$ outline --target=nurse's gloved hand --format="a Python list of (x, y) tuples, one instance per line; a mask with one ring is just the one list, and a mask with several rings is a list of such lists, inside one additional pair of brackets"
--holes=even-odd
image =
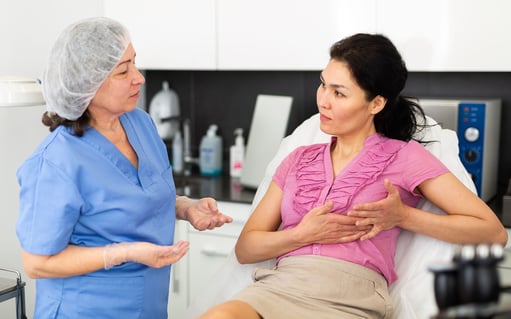
[(180, 241), (173, 245), (163, 246), (145, 242), (125, 242), (107, 245), (103, 250), (104, 264), (104, 269), (107, 270), (117, 265), (127, 262), (137, 262), (154, 268), (158, 268), (172, 264), (173, 264), (183, 257), (188, 252), (189, 243), (184, 241)]

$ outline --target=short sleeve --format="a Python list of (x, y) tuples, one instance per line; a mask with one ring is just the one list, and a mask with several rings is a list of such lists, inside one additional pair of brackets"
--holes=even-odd
[(20, 186), (19, 200), (20, 204), (18, 220), (16, 226), (16, 232), (23, 249), (31, 253), (43, 255), (50, 255), (58, 253), (68, 245), (74, 228), (79, 217), (83, 201), (73, 182), (40, 154), (29, 159), (19, 168), (17, 175)]
[(436, 157), (421, 144), (412, 140), (405, 147), (405, 154), (407, 154), (405, 169), (402, 175), (405, 182), (409, 190), (413, 190), (424, 181), (441, 175), (449, 172), (449, 169)]

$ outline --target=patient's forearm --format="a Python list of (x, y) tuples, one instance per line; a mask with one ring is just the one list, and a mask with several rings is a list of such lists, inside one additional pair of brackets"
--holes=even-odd
[(422, 195), (448, 215), (434, 214), (421, 210), (413, 208), (399, 226), (406, 229), (453, 243), (460, 244), (497, 243), (505, 245), (507, 241), (507, 232), (495, 214), (486, 203), (465, 186), (452, 174), (448, 173), (423, 182), (419, 187)]
[(277, 257), (295, 249), (299, 248), (307, 244), (299, 241), (293, 230), (283, 230), (271, 232), (253, 230), (241, 234), (236, 244), (235, 249), (236, 257), (241, 264), (252, 263), (258, 262)]
[(477, 217), (473, 216), (450, 214), (452, 215), (438, 215), (416, 209), (415, 213), (410, 215), (411, 217), (402, 227), (405, 229), (445, 241), (458, 244), (496, 243), (505, 245), (507, 241), (507, 234), (496, 217), (483, 220)]

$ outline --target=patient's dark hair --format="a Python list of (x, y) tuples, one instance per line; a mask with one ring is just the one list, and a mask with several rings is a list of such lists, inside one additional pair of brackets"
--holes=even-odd
[(405, 141), (411, 140), (414, 133), (424, 127), (418, 124), (416, 116), (423, 119), (420, 123), (425, 123), (425, 115), (421, 107), (409, 97), (402, 96), (401, 93), (406, 83), (408, 72), (404, 61), (394, 45), (387, 37), (377, 34), (365, 34), (359, 33), (332, 44), (330, 51), (330, 56), (333, 60), (345, 62), (359, 86), (364, 90), (368, 101), (379, 95), (387, 99), (386, 105), (374, 118), (375, 126), (377, 132), (387, 137)]

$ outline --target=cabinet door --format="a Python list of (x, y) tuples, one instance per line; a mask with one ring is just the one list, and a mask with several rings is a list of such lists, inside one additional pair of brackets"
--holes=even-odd
[(350, 1), (346, 0), (323, 0), (319, 1), (301, 0), (264, 0), (254, 1), (218, 0), (218, 68), (223, 70), (234, 69), (259, 70), (322, 70), (328, 61), (329, 55), (329, 47), (335, 42), (348, 35), (358, 32), (375, 32), (375, 0)]
[(130, 31), (135, 49), (137, 53), (137, 66), (142, 69), (216, 69), (216, 33), (215, 0), (196, 0), (192, 1), (172, 0), (146, 0), (142, 2), (134, 0), (105, 0), (105, 15), (118, 20), (127, 26)]
[(233, 249), (240, 232), (249, 215), (251, 204), (227, 202), (220, 201), (218, 205), (219, 210), (233, 218), (233, 222), (213, 230), (199, 231), (195, 230), (188, 222), (179, 220), (176, 224), (175, 237), (175, 242), (182, 240), (189, 241), (190, 245), (188, 253), (179, 262), (172, 266), (169, 303), (168, 312), (170, 318), (182, 318), (186, 310), (198, 292), (208, 284), (208, 280), (219, 269)]
[(251, 205), (247, 204), (221, 201), (218, 205), (219, 210), (225, 214), (233, 217), (233, 222), (222, 226), (213, 230), (197, 231), (193, 227), (189, 226), (188, 238), (190, 243), (190, 248), (187, 255), (188, 261), (188, 300), (189, 304), (193, 301), (195, 296), (205, 287), (207, 287), (209, 281), (226, 261), (227, 258), (234, 248), (237, 239), (245, 223), (249, 216)]
[(421, 1), (399, 0), (377, 1), (377, 30), (391, 38), (402, 54), (410, 71), (511, 71), (511, 44), (506, 40), (511, 26), (511, 21), (508, 16), (511, 11), (511, 2), (506, 0), (439, 0)]
[(188, 287), (189, 291), (189, 302), (193, 302), (194, 299), (204, 286), (206, 287), (211, 279), (224, 263), (234, 247), (236, 242), (236, 237), (226, 236), (218, 236), (210, 234), (206, 232), (193, 232), (189, 234), (190, 244), (190, 249), (188, 253), (189, 263), (189, 283)]

